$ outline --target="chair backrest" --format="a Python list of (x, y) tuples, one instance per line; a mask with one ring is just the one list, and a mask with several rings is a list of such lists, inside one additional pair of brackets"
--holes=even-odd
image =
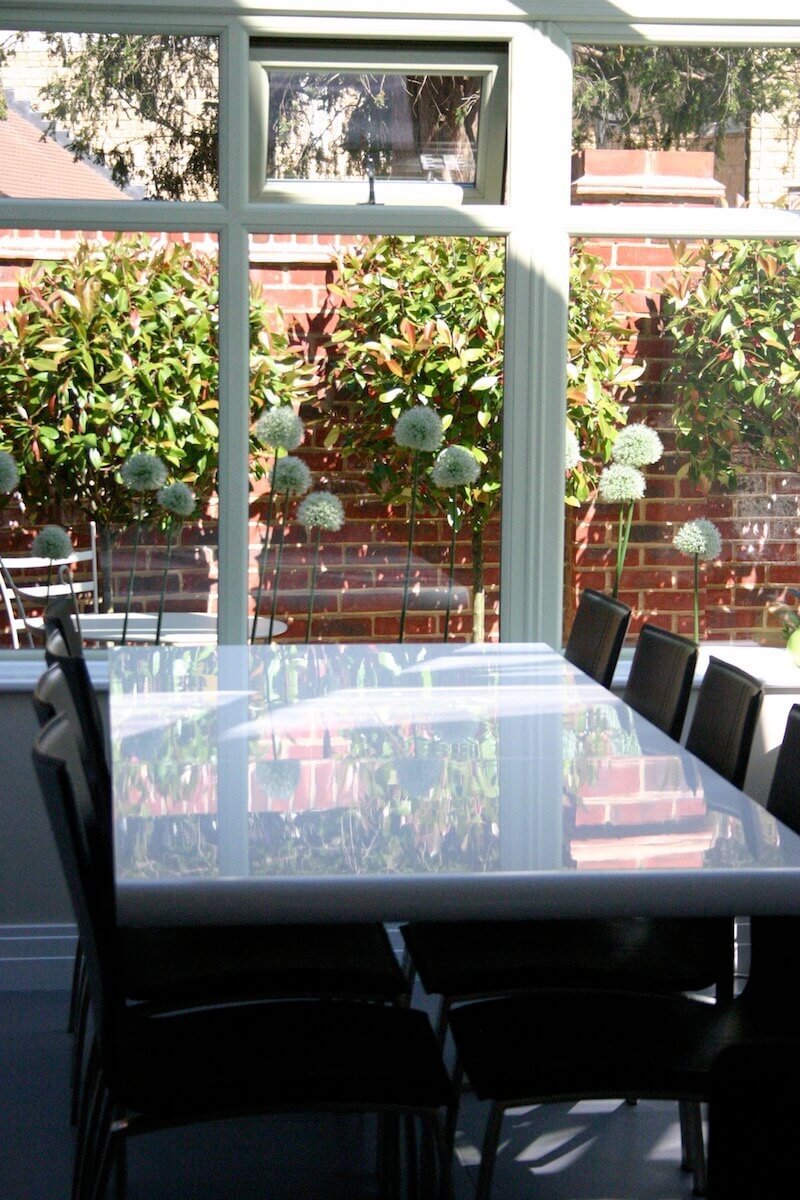
[(712, 656), (697, 695), (696, 703), (686, 740), (686, 748), (719, 774), (741, 789), (744, 783), (753, 739), (763, 697), (763, 688), (759, 681), (740, 669)]
[[(110, 794), (110, 769), (106, 746), (105, 728), (97, 694), (91, 680), (86, 660), (81, 653), (74, 655), (67, 653), (60, 633), (56, 630), (49, 633), (46, 645), (46, 659), (50, 668), (41, 676), (34, 693), (34, 705), (44, 713), (47, 702), (55, 711), (64, 712), (75, 720), (77, 734), (80, 740), (85, 767), (91, 783), (99, 789), (100, 795)], [(70, 706), (63, 702), (64, 686), (69, 694)]]
[(53, 598), (47, 605), (44, 612), (45, 646), (46, 660), (48, 655), (47, 647), (52, 635), (57, 634), (60, 638), (58, 653), (73, 656), (83, 656), (83, 644), (80, 632), (79, 614), (73, 596)]
[(616, 665), (630, 618), (630, 608), (620, 601), (594, 589), (587, 588), (583, 591), (565, 649), (565, 658), (605, 687), (610, 688)]
[[(4, 555), (0, 560), (0, 594), (6, 614), (13, 646), (19, 649), (21, 633), (29, 646), (34, 646), (36, 637), (42, 640), (41, 623), (31, 619), (32, 609), (43, 609), (51, 599), (58, 597), (87, 597), (93, 611), (99, 612), (99, 580), (96, 527), (94, 522), (89, 522), (89, 548), (76, 550), (68, 558), (52, 559), (31, 555)], [(75, 578), (75, 567), (80, 568), (81, 578)]]
[(784, 735), (778, 754), (767, 800), (767, 810), (795, 832), (800, 834), (800, 703), (792, 706), (788, 715)]
[(67, 716), (57, 715), (40, 730), (33, 748), (33, 763), (75, 911), (82, 948), (86, 958), (95, 1024), (102, 1044), (108, 1032), (109, 1004), (115, 996), (114, 980), (113, 937), (116, 925), (115, 899), (112, 859), (110, 855), (111, 833), (97, 819), (98, 807), (81, 772), (73, 728)]
[(694, 642), (649, 623), (641, 627), (633, 658), (628, 681), (622, 697), (629, 706), (675, 740), (680, 738), (689, 701), (698, 652)]

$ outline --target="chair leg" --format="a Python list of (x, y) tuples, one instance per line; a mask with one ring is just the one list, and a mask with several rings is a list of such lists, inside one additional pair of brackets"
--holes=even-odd
[(682, 1136), (684, 1143), (684, 1159), (694, 1176), (693, 1193), (698, 1196), (705, 1196), (707, 1191), (707, 1175), (701, 1111), (699, 1102), (680, 1101), (680, 1113)]
[(497, 1151), (502, 1123), (504, 1116), (504, 1110), (498, 1103), (493, 1103), (488, 1118), (482, 1147), (480, 1167), (475, 1196), (475, 1200), (488, 1200), (490, 1193)]
[(81, 943), (79, 939), (76, 946), (73, 966), (69, 1013), (67, 1027), (69, 1033), (75, 1032), (79, 992), (82, 986), (82, 979), (85, 969), (85, 962)]
[(75, 1023), (71, 1070), (71, 1100), (70, 1121), (73, 1125), (77, 1123), (83, 1084), (85, 1049), (89, 1017), (88, 979), (83, 969), (75, 1011)]

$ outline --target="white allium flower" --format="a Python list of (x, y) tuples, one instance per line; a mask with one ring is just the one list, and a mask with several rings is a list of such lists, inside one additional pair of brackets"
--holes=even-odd
[(480, 467), (473, 454), (465, 448), (457, 445), (446, 446), (439, 454), (431, 471), (432, 482), (438, 487), (444, 489), (450, 489), (463, 485), (470, 485), (476, 481), (480, 473)]
[(74, 548), (69, 535), (62, 527), (55, 525), (48, 525), (43, 527), (33, 540), (31, 547), (31, 551), (34, 556), (49, 559), (66, 559), (72, 555)]
[(302, 420), (288, 404), (269, 408), (263, 412), (256, 423), (255, 432), (262, 443), (273, 448), (291, 451), (300, 445), (304, 436), (304, 426)]
[(598, 483), (598, 495), (600, 500), (605, 503), (626, 504), (640, 499), (645, 495), (646, 482), (642, 472), (635, 467), (620, 463), (613, 463), (602, 470)]
[(156, 491), (165, 484), (167, 476), (167, 469), (163, 462), (154, 454), (139, 452), (128, 458), (121, 468), (122, 481), (129, 490), (135, 492)]
[(627, 426), (619, 431), (611, 452), (612, 461), (634, 467), (649, 465), (659, 461), (663, 453), (663, 444), (657, 432), (645, 424), (640, 423)]
[(297, 511), (297, 520), (307, 529), (317, 529), (329, 531), (338, 531), (344, 523), (344, 510), (341, 502), (338, 497), (327, 491), (318, 491), (312, 493), (300, 502)]
[(274, 473), (274, 486), (275, 492), (289, 495), (302, 495), (309, 490), (312, 485), (312, 477), (310, 469), (302, 460), (292, 456), (285, 456), (276, 462)]
[(566, 432), (565, 449), (565, 470), (570, 471), (576, 468), (581, 461), (581, 454), (579, 441), (573, 430), (567, 428)]
[(401, 413), (395, 425), (393, 436), (397, 445), (418, 451), (431, 452), (437, 451), (444, 437), (441, 419), (435, 411), (424, 405), (418, 405)]
[(9, 494), (16, 490), (19, 482), (19, 474), (16, 462), (12, 455), (5, 451), (0, 451), (0, 494)]
[(719, 558), (721, 551), (722, 541), (719, 529), (710, 521), (704, 518), (697, 518), (684, 523), (678, 530), (674, 536), (673, 543), (680, 552), (689, 556), (695, 556), (704, 560)]
[(195, 506), (195, 495), (191, 488), (183, 482), (174, 482), (160, 489), (157, 497), (159, 505), (168, 512), (182, 518), (188, 517), (193, 513)]

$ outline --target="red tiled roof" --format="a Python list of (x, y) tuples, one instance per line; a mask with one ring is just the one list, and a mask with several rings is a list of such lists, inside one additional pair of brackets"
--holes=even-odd
[(72, 155), (51, 138), (42, 139), (41, 131), (31, 122), (9, 109), (6, 119), (0, 121), (0, 195), (5, 197), (77, 199), (125, 199), (125, 193), (114, 185), (97, 170), (85, 162), (74, 162)]

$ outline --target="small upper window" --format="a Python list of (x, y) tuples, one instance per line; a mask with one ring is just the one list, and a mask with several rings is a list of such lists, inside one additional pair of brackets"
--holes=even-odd
[(498, 203), (502, 202), (506, 115), (506, 75), (504, 50), (459, 50), (421, 46), (405, 52), (381, 45), (362, 48), (278, 44), (257, 39), (251, 45), (251, 199), (361, 203), (437, 204)]

